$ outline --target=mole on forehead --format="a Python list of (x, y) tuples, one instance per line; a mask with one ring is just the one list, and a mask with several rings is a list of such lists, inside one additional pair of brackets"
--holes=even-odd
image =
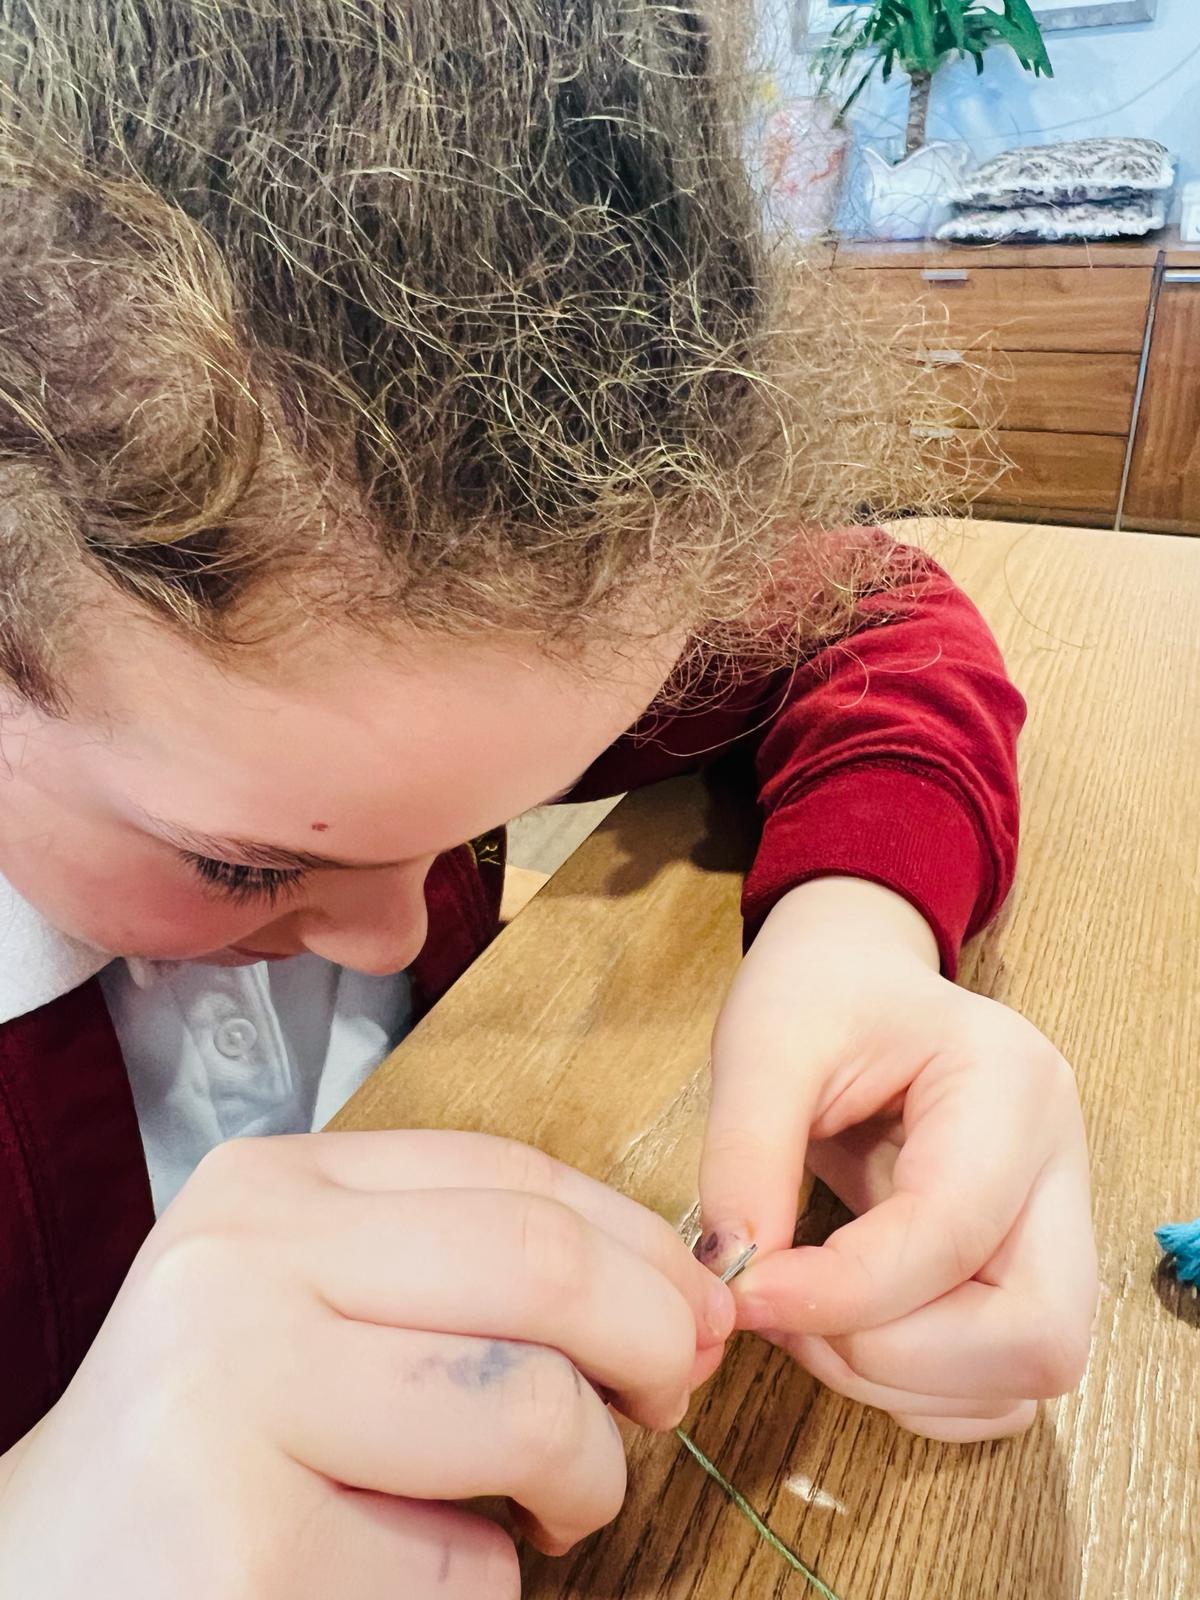
[[(231, 837), (208, 835), (185, 828), (144, 811), (144, 818), (158, 833), (183, 849), (218, 858), (230, 856), (238, 858), (239, 863), (266, 869), (322, 870), (327, 869), (370, 871), (395, 867), (399, 862), (353, 862), (321, 854)], [(569, 794), (590, 770), (590, 766), (537, 805), (551, 805)], [(317, 819), (309, 825), (312, 831), (327, 832), (332, 824)]]

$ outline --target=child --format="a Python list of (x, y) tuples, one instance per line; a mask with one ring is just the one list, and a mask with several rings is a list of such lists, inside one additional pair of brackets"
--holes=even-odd
[[(668, 1427), (716, 1364), (735, 1321), (779, 1342), (828, 1384), (940, 1437), (1011, 1432), (1080, 1375), (1095, 1295), (1082, 1124), (1069, 1070), (1029, 1023), (951, 983), (960, 942), (994, 915), (1013, 878), (1019, 703), (977, 612), (935, 566), (871, 533), (822, 535), (863, 505), (922, 503), (906, 398), (882, 356), (763, 249), (739, 147), (735, 44), (678, 7), (550, 0), (254, 0), (218, 7), (173, 0), (3, 0), (0, 328), (0, 871), (0, 1351), (0, 1597), (159, 1595), (511, 1597), (519, 1587), (511, 1544), (452, 1501), (504, 1492), (542, 1548), (560, 1550), (616, 1513), (624, 1460), (601, 1393), (643, 1424)], [(765, 822), (745, 901), (750, 950), (716, 1028), (713, 1107), (701, 1177), (708, 1263), (759, 1244), (733, 1296), (642, 1209), (532, 1151), (465, 1134), (311, 1134), (495, 932), (502, 822), (535, 803), (647, 784), (733, 746), (753, 755)], [(805, 1154), (859, 1216), (819, 1250), (789, 1248)]]

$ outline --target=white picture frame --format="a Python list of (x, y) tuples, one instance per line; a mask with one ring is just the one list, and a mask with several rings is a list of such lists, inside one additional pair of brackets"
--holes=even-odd
[[(1032, 0), (1034, 12), (1044, 32), (1148, 22), (1156, 19), (1159, 0), (1085, 0)], [(837, 22), (856, 8), (856, 0), (794, 0), (794, 45), (800, 52), (810, 52), (825, 43), (830, 32)]]

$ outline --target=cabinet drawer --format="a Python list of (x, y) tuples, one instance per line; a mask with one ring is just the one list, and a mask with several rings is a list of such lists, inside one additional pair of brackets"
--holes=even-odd
[(981, 268), (927, 269), (938, 276), (931, 282), (921, 269), (847, 269), (838, 273), (839, 280), (889, 335), (917, 348), (996, 349), (1012, 351), (1141, 352), (1151, 286), (1151, 268)]
[(1135, 529), (1200, 533), (1200, 281), (1193, 281), (1190, 273), (1168, 273), (1161, 292), (1123, 525)]
[[(1012, 430), (1100, 434), (1128, 437), (1140, 359), (1134, 354), (1088, 355), (1058, 352), (985, 352), (971, 355), (964, 364), (944, 359), (933, 359), (934, 377), (951, 426), (969, 424), (973, 408), (980, 408), (989, 425)], [(948, 349), (940, 356), (953, 358), (957, 353)]]
[(1012, 464), (981, 497), (980, 506), (1060, 508), (1064, 511), (1092, 514), (1110, 525), (1117, 509), (1126, 447), (1125, 440), (1114, 436), (1005, 430), (996, 435), (999, 448)]

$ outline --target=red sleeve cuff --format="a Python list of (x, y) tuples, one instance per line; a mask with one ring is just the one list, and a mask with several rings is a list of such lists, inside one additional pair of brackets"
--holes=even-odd
[(954, 977), (963, 940), (983, 924), (991, 910), (996, 873), (981, 832), (961, 795), (935, 775), (896, 764), (852, 765), (839, 770), (781, 806), (768, 818), (754, 864), (745, 883), (742, 905), (748, 942), (774, 904), (788, 891), (811, 879), (833, 875), (860, 877), (880, 884), (904, 896), (923, 914), (937, 938), (944, 973)]

